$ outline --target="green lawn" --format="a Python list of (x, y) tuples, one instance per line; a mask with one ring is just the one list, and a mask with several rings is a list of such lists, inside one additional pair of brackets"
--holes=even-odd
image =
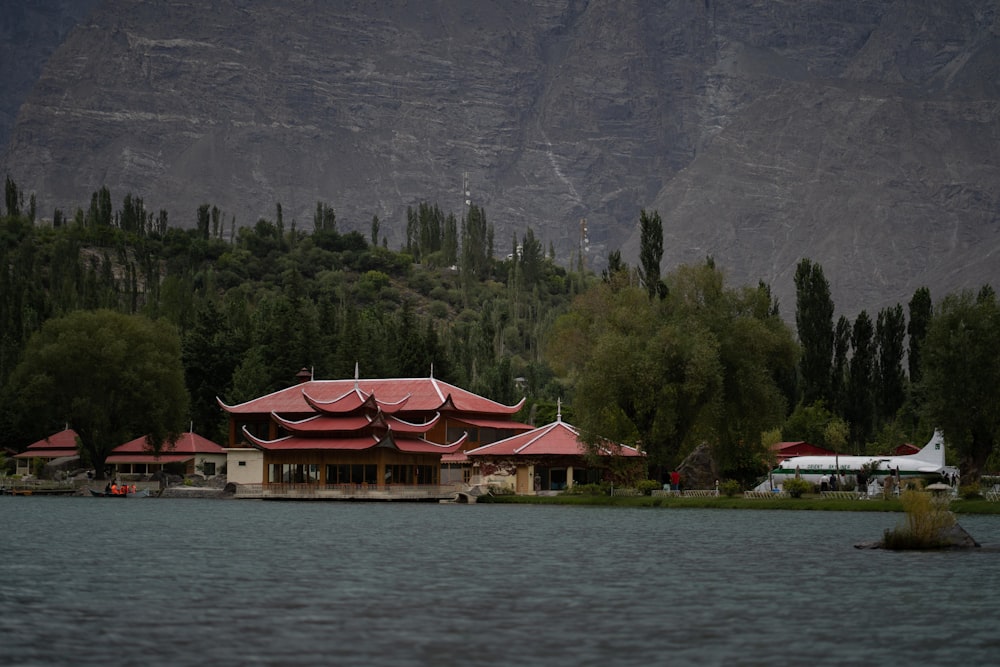
[[(741, 496), (682, 498), (666, 496), (647, 496), (625, 497), (570, 495), (550, 496), (527, 496), (505, 495), (480, 497), (477, 502), (518, 504), (592, 505), (599, 506), (633, 507), (694, 508), (747, 509), (769, 509), (792, 510), (902, 512), (902, 504), (897, 500), (868, 500), (826, 499), (808, 494), (801, 498), (745, 499)], [(957, 514), (1000, 514), (1000, 502), (991, 502), (984, 500), (956, 500), (951, 503), (950, 509)]]

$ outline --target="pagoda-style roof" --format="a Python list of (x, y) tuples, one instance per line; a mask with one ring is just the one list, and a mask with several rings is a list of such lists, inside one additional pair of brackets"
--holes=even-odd
[[(486, 456), (502, 457), (533, 456), (582, 456), (588, 453), (587, 445), (580, 439), (579, 431), (574, 427), (558, 419), (556, 421), (528, 432), (519, 434), (466, 452), (467, 457)], [(599, 446), (596, 452), (602, 455), (616, 455), (630, 457), (642, 457), (643, 453), (633, 447), (608, 443)]]
[(335, 416), (322, 414), (300, 420), (287, 419), (272, 413), (272, 419), (280, 426), (293, 435), (321, 436), (357, 432), (370, 427), (378, 427), (387, 428), (398, 433), (410, 433), (423, 434), (432, 428), (440, 419), (439, 413), (427, 422), (419, 423), (408, 422), (395, 417), (377, 413), (373, 416), (362, 414)]
[(160, 453), (156, 454), (147, 442), (147, 436), (142, 436), (116, 447), (105, 461), (110, 464), (123, 463), (148, 462), (163, 463), (176, 462), (189, 460), (197, 454), (226, 454), (226, 449), (202, 436), (192, 432), (186, 432), (173, 441), (164, 442)]
[(397, 401), (391, 402), (378, 400), (373, 393), (366, 393), (356, 386), (341, 396), (336, 397), (330, 400), (323, 400), (312, 396), (304, 388), (302, 394), (307, 405), (316, 411), (327, 414), (341, 414), (353, 412), (363, 407), (372, 410), (379, 410), (386, 414), (392, 414), (402, 409), (410, 398), (408, 394)]
[(369, 434), (348, 438), (322, 438), (291, 435), (274, 440), (266, 440), (255, 436), (244, 426), (243, 434), (251, 445), (266, 451), (303, 450), (324, 450), (361, 451), (381, 447), (392, 448), (405, 453), (423, 453), (446, 454), (459, 450), (466, 439), (466, 435), (451, 444), (443, 445), (431, 442), (423, 438), (407, 437), (395, 437), (391, 429), (381, 438), (373, 434)]
[(50, 458), (73, 457), (78, 456), (77, 441), (78, 434), (72, 429), (68, 428), (33, 443), (28, 446), (25, 451), (15, 455), (14, 458), (24, 459), (29, 458)]
[[(384, 413), (396, 412), (390, 406), (405, 401), (405, 411), (411, 413), (427, 413), (456, 411), (494, 417), (513, 415), (521, 409), (525, 399), (511, 406), (501, 404), (433, 377), (420, 378), (310, 380), (237, 405), (228, 405), (218, 399), (220, 406), (230, 414), (238, 415), (275, 413), (288, 415), (307, 414), (321, 410), (320, 405), (339, 412), (338, 401), (351, 401), (374, 396)], [(353, 391), (357, 394), (354, 399), (348, 397)]]

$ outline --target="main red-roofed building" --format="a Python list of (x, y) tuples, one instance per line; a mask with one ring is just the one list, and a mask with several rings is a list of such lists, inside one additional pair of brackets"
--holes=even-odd
[(41, 459), (46, 463), (61, 459), (79, 458), (77, 443), (77, 434), (73, 429), (67, 428), (61, 431), (29, 445), (26, 450), (14, 456), (16, 463), (16, 475), (29, 475), (32, 471), (32, 460)]
[(115, 466), (116, 473), (123, 475), (144, 475), (154, 473), (171, 464), (184, 474), (200, 473), (206, 477), (212, 477), (221, 472), (227, 461), (227, 450), (221, 446), (194, 432), (188, 432), (178, 436), (177, 440), (164, 442), (159, 453), (155, 452), (147, 440), (145, 435), (116, 447), (106, 459), (106, 464)]
[[(512, 406), (503, 405), (435, 378), (316, 380), (306, 378), (300, 384), (233, 406), (218, 402), (229, 415), (231, 459), (248, 447), (262, 452), (261, 480), (265, 497), (272, 497), (284, 486), (293, 497), (328, 489), (331, 497), (342, 497), (347, 492), (441, 486), (441, 456), (452, 454), (533, 428), (513, 419), (525, 401)], [(231, 481), (246, 482), (237, 470), (229, 470)]]
[(644, 454), (633, 447), (610, 443), (601, 444), (589, 452), (577, 429), (561, 420), (561, 410), (555, 422), (469, 451), (464, 454), (480, 468), (483, 484), (497, 483), (502, 486), (512, 486), (515, 493), (526, 494), (563, 490), (576, 484), (601, 482), (606, 471), (603, 465), (594, 465), (594, 454), (599, 460), (616, 456), (635, 460), (636, 465), (644, 467)]

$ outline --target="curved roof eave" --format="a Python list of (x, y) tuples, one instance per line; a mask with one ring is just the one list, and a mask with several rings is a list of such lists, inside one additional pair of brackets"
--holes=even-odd
[[(521, 410), (527, 400), (524, 396), (516, 405), (505, 405), (492, 400), (480, 397), (482, 401), (487, 401), (494, 409), (494, 411), (503, 414), (514, 414)], [(485, 412), (484, 410), (468, 409), (461, 407), (456, 402), (452, 393), (448, 393), (444, 398), (440, 405), (436, 408), (439, 411), (451, 409), (461, 411), (466, 411), (474, 413), (481, 412)]]
[(241, 430), (244, 435), (250, 443), (250, 444), (259, 449), (267, 449), (269, 446), (293, 438), (289, 435), (275, 440), (266, 440), (253, 435), (247, 428), (247, 426), (243, 426)]
[(426, 422), (412, 422), (396, 417), (392, 417), (393, 420), (405, 425), (416, 429), (421, 428), (431, 429), (441, 418), (441, 414), (437, 412), (432, 419)]

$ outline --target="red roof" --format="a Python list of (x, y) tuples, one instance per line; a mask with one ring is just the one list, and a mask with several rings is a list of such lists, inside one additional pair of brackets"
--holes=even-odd
[(533, 426), (526, 424), (509, 420), (482, 418), (465, 415), (449, 415), (448, 420), (455, 422), (483, 428), (507, 429), (522, 430), (530, 430), (534, 428)]
[(264, 440), (256, 437), (244, 428), (243, 434), (254, 445), (261, 449), (271, 451), (294, 450), (339, 450), (358, 451), (381, 447), (388, 447), (409, 453), (429, 453), (446, 454), (458, 450), (465, 441), (464, 437), (449, 445), (442, 445), (420, 438), (396, 437), (388, 436), (381, 439), (373, 435), (350, 438), (325, 438), (289, 436), (273, 440)]
[[(519, 434), (466, 452), (467, 456), (496, 456), (583, 455), (587, 453), (587, 446), (580, 440), (579, 432), (576, 428), (557, 419), (557, 421), (525, 433)], [(614, 454), (631, 457), (644, 456), (637, 449), (623, 445), (609, 444), (599, 447), (599, 453), (603, 455)]]
[(771, 446), (771, 449), (778, 458), (782, 460), (796, 456), (810, 455), (823, 456), (835, 456), (835, 452), (808, 443), (804, 441), (790, 441), (776, 443)]
[(68, 456), (77, 456), (78, 452), (76, 443), (77, 433), (72, 429), (66, 429), (35, 442), (28, 446), (24, 452), (18, 454), (13, 458), (56, 458)]
[(325, 434), (353, 432), (369, 427), (372, 423), (372, 419), (368, 415), (362, 414), (339, 416), (317, 415), (299, 420), (286, 419), (276, 414), (271, 416), (277, 424), (291, 433), (302, 433)]
[[(202, 436), (192, 432), (187, 432), (178, 437), (174, 442), (164, 442), (161, 450), (160, 459), (167, 455), (187, 454), (187, 458), (196, 453), (207, 454), (226, 454), (226, 449)], [(112, 456), (127, 454), (135, 455), (154, 456), (154, 452), (148, 444), (144, 435), (115, 448), (112, 452)], [(114, 462), (109, 457), (108, 462)]]
[(522, 408), (524, 399), (514, 406), (507, 406), (434, 378), (430, 378), (345, 380), (313, 380), (301, 383), (237, 405), (229, 406), (219, 400), (219, 404), (231, 414), (308, 414), (315, 411), (305, 398), (306, 393), (314, 404), (349, 399), (345, 396), (356, 389), (367, 395), (376, 395), (379, 404), (390, 405), (405, 400), (405, 411), (410, 412), (432, 412), (453, 407), (457, 410), (486, 415), (512, 415)]

